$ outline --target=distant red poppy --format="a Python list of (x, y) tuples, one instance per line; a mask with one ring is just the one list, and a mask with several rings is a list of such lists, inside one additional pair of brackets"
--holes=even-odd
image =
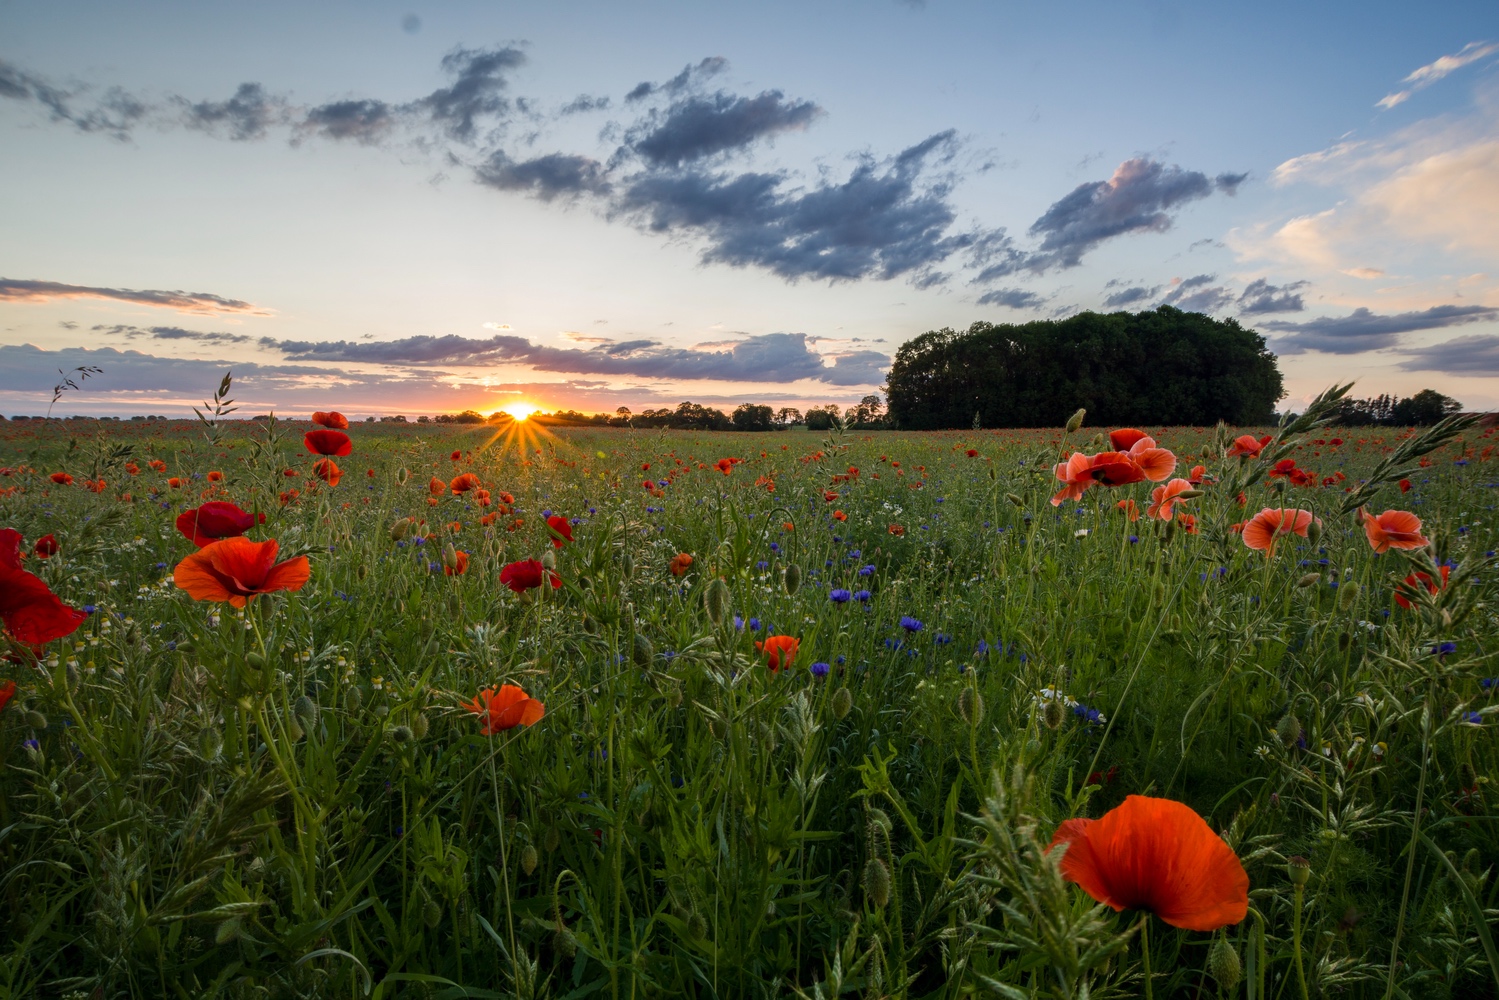
[(1249, 548), (1266, 552), (1267, 557), (1272, 554), (1275, 541), (1284, 535), (1295, 534), (1305, 538), (1314, 516), (1310, 511), (1295, 509), (1266, 508), (1245, 523), (1242, 533), (1243, 542)]
[(185, 557), (174, 569), (174, 583), (197, 601), (226, 601), (235, 607), (244, 607), (248, 598), (263, 593), (300, 590), (310, 578), (310, 563), (305, 555), (276, 563), (279, 545), (275, 539), (257, 542), (241, 537), (230, 537), (212, 543)]
[(669, 572), (674, 576), (679, 577), (685, 574), (694, 562), (693, 557), (687, 553), (679, 553), (673, 557), (668, 566)]
[(180, 489), (183, 484), (181, 477), (170, 477), (167, 481), (167, 485), (172, 489)]
[(499, 582), (518, 594), (527, 590), (541, 587), (544, 580), (549, 579), (553, 590), (561, 587), (560, 577), (554, 572), (547, 571), (542, 563), (535, 559), (527, 559), (508, 564), (501, 570)]
[(1376, 516), (1361, 507), (1359, 513), (1369, 541), (1375, 552), (1381, 555), (1391, 548), (1402, 549), (1418, 549), (1428, 544), (1428, 539), (1421, 534), (1422, 521), (1410, 512), (1394, 510), (1386, 511)]
[(224, 538), (241, 536), (257, 524), (266, 522), (264, 513), (255, 514), (243, 510), (232, 502), (210, 501), (198, 507), (184, 511), (176, 518), (175, 525), (180, 532), (200, 548)]
[(1152, 491), (1152, 501), (1146, 512), (1148, 517), (1157, 517), (1169, 522), (1174, 516), (1174, 505), (1183, 502), (1180, 498), (1180, 494), (1193, 488), (1192, 484), (1188, 479), (1175, 478), (1163, 486), (1155, 487)]
[(452, 494), (461, 494), (480, 487), (482, 481), (473, 473), (463, 473), (453, 479), (449, 485)]
[(338, 411), (315, 411), (310, 418), (312, 423), (334, 430), (347, 430), (349, 426), (347, 418)]
[(510, 505), (514, 503), (514, 499), (512, 495), (507, 492), (502, 492), (499, 496), (501, 502), (507, 505)]
[(16, 691), (16, 682), (13, 680), (8, 680), (0, 685), (0, 710), (1, 712), (13, 697)]
[(55, 472), (50, 475), (51, 480), (54, 484), (61, 485), (71, 485), (74, 481), (73, 477), (69, 474), (64, 472)]
[(1198, 931), (1211, 931), (1240, 923), (1247, 915), (1249, 878), (1233, 849), (1190, 807), (1169, 799), (1132, 795), (1097, 821), (1084, 818), (1067, 820), (1058, 828), (1049, 849), (1067, 845), (1059, 867), (1062, 874), (1095, 900), (1119, 911), (1137, 909), (1151, 912), (1173, 927)]
[(342, 477), (342, 469), (330, 458), (320, 458), (312, 463), (313, 473), (319, 478), (324, 480), (330, 486), (337, 486)]
[(734, 464), (732, 460), (728, 458), (722, 458), (715, 463), (714, 466), (723, 474), (728, 476), (731, 472)]
[(469, 557), (467, 553), (462, 551), (455, 551), (453, 562), (449, 565), (445, 560), (444, 571), (445, 575), (449, 576), (462, 575), (466, 572), (469, 562)]
[(209, 482), (220, 482), (224, 479), (222, 471), (209, 471), (206, 477)]
[(825, 502), (831, 503), (839, 498), (839, 494), (835, 491), (827, 490), (823, 494)]
[(1281, 477), (1290, 477), (1296, 469), (1296, 462), (1293, 458), (1288, 458), (1277, 461), (1267, 475), (1272, 478)]
[(1116, 508), (1125, 512), (1131, 522), (1137, 521), (1140, 515), (1138, 507), (1134, 499), (1125, 499), (1117, 502)]
[(492, 689), (486, 689), (480, 692), (473, 701), (463, 706), (480, 718), (482, 734), (488, 736), (520, 726), (530, 727), (543, 718), (545, 711), (543, 703), (530, 697), (518, 686), (505, 684), (497, 692)]
[(125, 466), (125, 470), (131, 477), (139, 475), (140, 471), (140, 467), (135, 462), (128, 462)]
[(48, 558), (56, 554), (59, 550), (59, 544), (51, 532), (37, 539), (33, 546), (33, 553), (41, 558)]
[(459, 461), (461, 457), (461, 451), (455, 449), (450, 455), (450, 460), (455, 461)]
[(352, 453), (352, 442), (348, 435), (336, 430), (315, 430), (304, 435), (304, 445), (309, 453), (327, 456), (345, 457)]
[(1262, 450), (1273, 439), (1268, 435), (1258, 439), (1250, 435), (1241, 435), (1235, 439), (1231, 447), (1226, 453), (1226, 457), (1243, 456), (1247, 458), (1258, 458)]
[(439, 477), (433, 476), (429, 481), (428, 487), (429, 491), (434, 497), (445, 493), (448, 487), (446, 482)]
[(755, 643), (756, 648), (766, 656), (767, 664), (773, 673), (790, 666), (799, 649), (799, 639), (784, 635), (776, 635)]
[(897, 524), (891, 524), (888, 528), (888, 533), (897, 537), (902, 536), (907, 532), (904, 526)]
[(166, 463), (162, 460), (157, 459), (155, 460), (151, 460), (147, 463), (151, 469), (159, 473), (166, 471)]
[(833, 519), (840, 522), (844, 522), (847, 520), (847, 516), (845, 512), (841, 510), (835, 510), (832, 514)]
[(1446, 587), (1450, 574), (1450, 567), (1443, 565), (1440, 569), (1441, 585), (1436, 584), (1427, 572), (1418, 572), (1407, 576), (1401, 585), (1397, 585), (1395, 596), (1396, 603), (1403, 608), (1409, 609), (1414, 606), (1408, 595), (1413, 596), (1418, 592), (1418, 588), (1424, 585), (1428, 592), (1434, 595)]
[(568, 542), (573, 541), (572, 528), (567, 518), (563, 516), (554, 514), (548, 517), (546, 521), (548, 527), (553, 534), (551, 540), (554, 547), (561, 548)]
[(976, 457), (980, 454), (977, 449), (969, 448), (971, 449), (967, 449), (965, 453), (967, 457), (972, 458)]
[(1412, 487), (1411, 481), (1407, 478), (1402, 478), (1398, 483), (1398, 485), (1402, 494), (1409, 492)]
[(20, 548), (23, 537), (14, 528), (0, 529), (0, 621), (15, 639), (28, 645), (37, 646), (71, 634), (88, 616), (63, 603), (40, 578), (21, 568)]

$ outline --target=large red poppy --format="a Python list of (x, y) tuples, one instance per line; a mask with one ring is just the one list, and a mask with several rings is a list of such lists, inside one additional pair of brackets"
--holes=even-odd
[(235, 607), (245, 607), (247, 598), (264, 593), (301, 590), (310, 577), (310, 565), (306, 555), (280, 562), (275, 561), (280, 545), (274, 540), (257, 542), (241, 537), (232, 537), (213, 542), (184, 558), (174, 569), (174, 583), (197, 601), (226, 601)]
[(1311, 511), (1295, 509), (1266, 508), (1244, 525), (1241, 536), (1245, 545), (1252, 549), (1265, 551), (1268, 556), (1272, 554), (1275, 541), (1282, 536), (1292, 534), (1307, 537), (1309, 527), (1315, 518)]
[(337, 430), (346, 430), (349, 426), (347, 418), (338, 411), (316, 411), (311, 416), (312, 422), (326, 428)]
[(757, 649), (766, 656), (768, 666), (773, 673), (790, 666), (799, 649), (799, 639), (784, 635), (776, 635), (755, 643)]
[(60, 550), (60, 546), (53, 533), (49, 533), (37, 539), (33, 546), (33, 553), (40, 558), (46, 559), (56, 554)]
[(1126, 452), (1141, 439), (1148, 437), (1147, 433), (1134, 428), (1123, 428), (1109, 433), (1109, 438), (1111, 446), (1114, 450)]
[(1145, 470), (1129, 455), (1123, 452), (1104, 452), (1091, 457), (1088, 475), (1096, 482), (1106, 486), (1114, 486), (1127, 485), (1139, 482), (1146, 478)]
[(1381, 555), (1391, 548), (1402, 549), (1418, 549), (1429, 543), (1421, 533), (1422, 521), (1412, 513), (1396, 510), (1386, 511), (1376, 516), (1361, 507), (1359, 511), (1369, 541), (1375, 552)]
[(348, 434), (335, 430), (315, 430), (304, 435), (304, 445), (310, 453), (326, 456), (344, 457), (352, 454), (352, 442)]
[(543, 702), (529, 697), (519, 686), (505, 684), (497, 692), (492, 689), (482, 690), (472, 702), (464, 704), (465, 708), (479, 716), (482, 734), (487, 736), (519, 726), (529, 727), (542, 719), (545, 713)]
[(0, 529), (0, 620), (16, 640), (35, 646), (72, 634), (88, 615), (63, 603), (40, 578), (21, 568), (20, 548), (23, 537), (13, 528)]
[(500, 582), (516, 593), (521, 593), (527, 590), (541, 587), (545, 579), (549, 578), (553, 590), (561, 587), (560, 577), (554, 572), (548, 571), (540, 561), (535, 559), (528, 559), (511, 563), (502, 568), (500, 575)]
[(1152, 491), (1152, 501), (1147, 510), (1147, 517), (1158, 517), (1169, 522), (1174, 516), (1174, 505), (1182, 502), (1181, 493), (1194, 489), (1192, 483), (1188, 479), (1175, 478), (1163, 486), (1155, 487)]
[(1092, 460), (1086, 455), (1078, 451), (1069, 456), (1067, 460), (1054, 466), (1055, 477), (1065, 485), (1050, 499), (1054, 507), (1066, 501), (1079, 500), (1088, 487), (1096, 481), (1091, 477)]
[(341, 468), (330, 458), (320, 458), (312, 463), (313, 473), (319, 478), (324, 480), (330, 486), (337, 486), (343, 474)]
[(449, 485), (449, 488), (453, 494), (460, 494), (477, 489), (482, 485), (478, 476), (473, 473), (462, 473), (453, 479)]
[(244, 511), (232, 502), (210, 501), (198, 507), (184, 511), (178, 516), (175, 523), (178, 530), (200, 548), (224, 538), (241, 536), (257, 524), (266, 522), (264, 513), (256, 514)]
[(566, 542), (573, 541), (572, 527), (566, 517), (554, 514), (545, 519), (548, 527), (553, 534), (551, 539), (554, 547), (562, 548)]
[(1241, 435), (1235, 439), (1230, 449), (1226, 452), (1225, 457), (1243, 456), (1247, 458), (1258, 458), (1263, 448), (1272, 440), (1271, 436), (1267, 435), (1257, 439), (1251, 435)]
[(1188, 806), (1169, 799), (1132, 795), (1098, 820), (1072, 819), (1059, 826), (1051, 846), (1068, 845), (1059, 867), (1065, 878), (1078, 884), (1090, 897), (1119, 911), (1134, 909), (1150, 911), (1170, 925), (1187, 930), (1211, 931), (1241, 922), (1247, 914), (1249, 879), (1234, 851)]

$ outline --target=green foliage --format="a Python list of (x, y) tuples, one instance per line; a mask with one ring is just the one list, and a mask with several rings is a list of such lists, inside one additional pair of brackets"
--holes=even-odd
[(1385, 394), (1369, 399), (1351, 399), (1343, 401), (1336, 414), (1335, 423), (1346, 426), (1384, 425), (1389, 426), (1422, 426), (1438, 424), (1443, 418), (1459, 413), (1463, 407), (1459, 401), (1431, 389), (1425, 389), (1405, 399)]

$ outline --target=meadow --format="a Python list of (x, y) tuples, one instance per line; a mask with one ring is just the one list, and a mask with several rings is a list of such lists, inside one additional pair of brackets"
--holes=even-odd
[[(15, 682), (0, 721), (0, 997), (1121, 997), (1485, 997), (1499, 991), (1496, 789), (1494, 431), (1457, 419), (1426, 429), (1320, 427), (1332, 393), (1281, 428), (1142, 428), (1174, 457), (1175, 508), (1149, 509), (1166, 479), (1111, 484), (1101, 472), (1053, 505), (1070, 453), (1113, 453), (1108, 426), (1038, 431), (696, 433), (506, 425), (350, 425), (350, 453), (312, 454), (307, 421), (28, 421), (0, 423), (0, 517), (24, 556), (2, 587), (33, 573), (79, 614), (74, 632), (39, 644), (10, 618), (0, 682)], [(1182, 929), (1158, 891), (1197, 892), (1203, 870), (1137, 871), (1150, 899), (1115, 911), (1062, 872), (1077, 846), (1047, 851), (1062, 821), (1128, 810), (1133, 795), (1184, 803), (1248, 873), (1247, 906), (1209, 930)], [(185, 513), (215, 501), (249, 512), (244, 538), (280, 543), (271, 575), (209, 567)], [(1413, 512), (1421, 544), (1377, 552), (1358, 509)], [(1272, 523), (1268, 549), (1250, 548), (1263, 509), (1311, 512)]]

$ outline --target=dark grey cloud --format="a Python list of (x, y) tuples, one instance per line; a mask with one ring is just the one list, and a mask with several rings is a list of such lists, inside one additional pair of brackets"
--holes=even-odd
[(400, 110), (382, 101), (370, 99), (352, 99), (323, 104), (309, 109), (299, 124), (298, 131), (302, 134), (312, 134), (335, 140), (351, 140), (368, 145), (376, 144), (389, 135), (399, 122)]
[(608, 375), (662, 379), (779, 382), (812, 379), (835, 385), (873, 384), (881, 379), (880, 369), (888, 364), (888, 356), (874, 351), (850, 352), (826, 365), (822, 356), (809, 349), (806, 334), (778, 333), (747, 337), (719, 351), (674, 348), (650, 339), (605, 342), (589, 348), (560, 348), (535, 344), (525, 338), (506, 334), (483, 338), (421, 335), (387, 342), (334, 341), (322, 342), (261, 339), (261, 346), (282, 351), (290, 361), (421, 366), (511, 363), (531, 365), (535, 370), (573, 374)]
[(1230, 196), (1236, 195), (1239, 187), (1249, 176), (1247, 172), (1235, 174), (1231, 173), (1220, 173), (1214, 179), (1214, 185), (1220, 191)]
[(1280, 286), (1270, 284), (1267, 279), (1259, 278), (1247, 285), (1238, 300), (1239, 312), (1244, 315), (1254, 315), (1285, 312), (1298, 312), (1304, 310), (1304, 302), (1299, 290), (1309, 285), (1308, 281), (1296, 281)]
[(151, 109), (147, 104), (119, 87), (108, 88), (100, 96), (88, 98), (91, 88), (81, 87), (70, 90), (59, 87), (4, 60), (0, 60), (0, 97), (41, 105), (52, 121), (68, 123), (81, 132), (105, 134), (122, 141), (129, 140), (131, 129), (143, 119)]
[(626, 103), (635, 103), (659, 93), (669, 96), (676, 96), (691, 89), (704, 81), (725, 71), (729, 62), (723, 57), (711, 56), (706, 57), (695, 64), (690, 64), (674, 77), (662, 84), (658, 85), (649, 81), (643, 81), (630, 90), (625, 97)]
[[(1109, 294), (1102, 303), (1107, 308), (1116, 309), (1142, 302), (1154, 298), (1161, 290), (1160, 286), (1145, 287), (1141, 286), (1123, 287), (1120, 291)], [(1116, 282), (1111, 281), (1108, 286), (1115, 286)]]
[(58, 282), (0, 278), (0, 301), (39, 303), (64, 299), (93, 298), (109, 299), (156, 307), (171, 308), (179, 311), (208, 314), (233, 313), (264, 315), (266, 310), (244, 301), (202, 292), (147, 290), (72, 285)]
[(1217, 275), (1200, 274), (1177, 282), (1167, 294), (1158, 301), (1156, 305), (1169, 305), (1187, 312), (1216, 313), (1235, 300), (1234, 294), (1229, 288), (1213, 284)]
[(996, 289), (983, 294), (977, 301), (977, 305), (998, 305), (1018, 310), (1039, 308), (1046, 303), (1046, 298), (1030, 291), (1017, 288)]
[(1406, 358), (1399, 363), (1400, 368), (1410, 371), (1435, 371), (1464, 376), (1499, 376), (1499, 335), (1463, 335), (1441, 343), (1405, 350)]
[(183, 122), (190, 128), (214, 134), (225, 134), (230, 140), (245, 141), (263, 138), (270, 127), (285, 120), (286, 105), (283, 99), (269, 95), (260, 83), (247, 82), (241, 84), (229, 99), (218, 102), (206, 101), (191, 103), (178, 98), (178, 102), (183, 108)]
[(675, 167), (718, 153), (746, 147), (761, 139), (788, 131), (805, 129), (820, 113), (818, 106), (811, 101), (787, 101), (780, 90), (770, 90), (753, 97), (735, 96), (721, 91), (713, 95), (694, 96), (674, 102), (662, 113), (653, 115), (631, 131), (627, 139), (630, 148), (650, 165)]
[[(1347, 317), (1324, 317), (1302, 322), (1270, 321), (1261, 325), (1278, 334), (1271, 346), (1278, 354), (1294, 354), (1312, 350), (1337, 354), (1351, 354), (1395, 346), (1399, 335), (1404, 333), (1444, 328), (1477, 322), (1499, 320), (1499, 307), (1443, 305), (1423, 310), (1387, 315), (1375, 314), (1365, 307), (1357, 308)], [(1428, 348), (1410, 352), (1415, 357)]]
[(611, 99), (607, 96), (594, 96), (582, 94), (561, 108), (560, 113), (564, 116), (606, 109), (611, 105)]
[(474, 140), (481, 119), (501, 117), (509, 112), (511, 105), (504, 93), (508, 86), (508, 73), (526, 63), (525, 53), (513, 45), (504, 47), (475, 49), (457, 48), (443, 58), (441, 68), (455, 78), (450, 86), (437, 90), (418, 102), (418, 107), (453, 138), (465, 142)]
[(496, 151), (475, 170), (479, 183), (501, 190), (525, 192), (543, 201), (583, 194), (602, 194), (608, 191), (609, 185), (605, 178), (603, 165), (588, 157), (574, 154), (554, 153), (522, 161), (515, 161), (502, 151)]
[(113, 335), (120, 335), (130, 339), (146, 338), (171, 341), (192, 341), (213, 345), (250, 343), (254, 338), (249, 335), (212, 331), (195, 331), (173, 326), (159, 326), (144, 328), (121, 324), (107, 326), (101, 324), (90, 327), (92, 331)]

